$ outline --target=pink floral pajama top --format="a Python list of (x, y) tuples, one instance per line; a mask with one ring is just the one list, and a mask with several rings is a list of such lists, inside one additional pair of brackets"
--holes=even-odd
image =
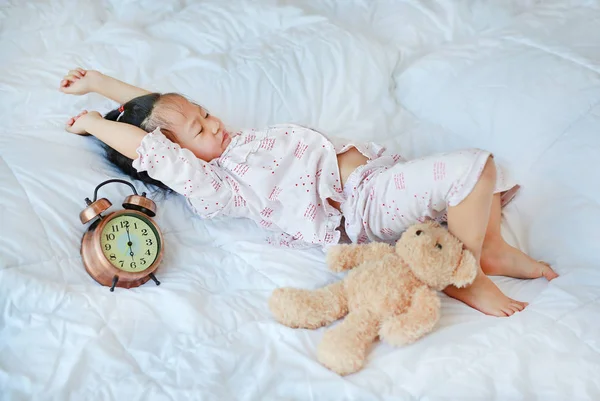
[(132, 163), (138, 172), (147, 171), (150, 177), (160, 181), (175, 191), (185, 196), (193, 210), (203, 218), (212, 218), (220, 215), (225, 216), (249, 218), (272, 233), (266, 239), (271, 244), (289, 247), (326, 246), (338, 243), (340, 236), (339, 228), (342, 214), (328, 203), (327, 198), (343, 203), (344, 199), (336, 155), (355, 147), (369, 159), (377, 158), (385, 149), (374, 143), (356, 144), (340, 139), (329, 139), (317, 131), (293, 124), (272, 126), (262, 130), (243, 130), (232, 136), (232, 141), (220, 157), (208, 162), (199, 159), (191, 152), (170, 141), (157, 129), (144, 137), (137, 151), (139, 157)]

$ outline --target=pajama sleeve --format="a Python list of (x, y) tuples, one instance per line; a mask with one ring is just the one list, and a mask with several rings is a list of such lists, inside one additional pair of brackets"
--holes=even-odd
[(150, 177), (163, 183), (175, 191), (185, 196), (193, 205), (200, 216), (206, 218), (216, 217), (228, 204), (233, 197), (233, 193), (228, 182), (223, 179), (224, 174), (218, 166), (206, 162), (196, 157), (190, 150), (182, 148), (177, 144), (172, 142), (158, 129), (146, 135), (137, 150), (138, 157), (133, 162), (133, 167), (139, 172), (146, 171)]

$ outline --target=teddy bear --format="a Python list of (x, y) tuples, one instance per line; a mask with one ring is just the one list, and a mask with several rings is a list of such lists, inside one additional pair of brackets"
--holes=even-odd
[(450, 285), (461, 287), (471, 284), (476, 277), (478, 264), (472, 253), (454, 236), (443, 227), (432, 221), (411, 225), (394, 245), (380, 243), (336, 245), (330, 249), (326, 257), (329, 268), (336, 273), (352, 269), (343, 280), (315, 290), (288, 288), (279, 288), (274, 291), (269, 301), (269, 307), (276, 320), (288, 327), (314, 329), (329, 324), (345, 316), (343, 321), (325, 332), (317, 351), (317, 358), (324, 366), (341, 375), (353, 373), (362, 368), (370, 345), (378, 338), (396, 347), (409, 344), (432, 331), (440, 316), (440, 300), (437, 292)]

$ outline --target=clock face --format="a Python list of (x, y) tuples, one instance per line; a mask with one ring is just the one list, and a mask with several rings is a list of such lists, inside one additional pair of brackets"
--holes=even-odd
[(160, 250), (160, 238), (150, 222), (141, 216), (133, 214), (122, 214), (109, 220), (104, 227), (101, 234), (101, 244), (104, 255), (109, 260), (112, 265), (121, 270), (129, 272), (138, 272), (146, 270), (156, 259)]

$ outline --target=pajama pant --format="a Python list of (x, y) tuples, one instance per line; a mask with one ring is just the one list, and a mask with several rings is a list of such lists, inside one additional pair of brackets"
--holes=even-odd
[[(491, 153), (477, 149), (469, 149), (448, 153), (444, 153), (410, 161), (406, 161), (398, 156), (385, 156), (372, 160), (355, 170), (349, 177), (344, 187), (345, 200), (340, 207), (345, 219), (345, 232), (353, 243), (365, 243), (371, 241), (380, 241), (392, 243), (398, 240), (403, 231), (415, 223), (430, 220), (445, 221), (447, 206), (456, 206), (470, 194), (478, 180)], [(497, 172), (495, 193), (502, 193), (502, 206), (506, 205), (514, 196), (519, 187), (507, 179), (500, 167), (496, 166)]]

